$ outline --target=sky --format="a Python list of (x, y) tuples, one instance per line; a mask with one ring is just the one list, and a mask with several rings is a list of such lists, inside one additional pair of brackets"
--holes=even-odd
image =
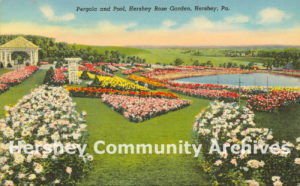
[[(40, 35), (54, 38), (58, 41), (81, 44), (103, 46), (238, 46), (261, 45), (291, 45), (300, 46), (300, 0), (117, 0), (15, 0), (0, 0), (0, 34), (27, 34)], [(121, 12), (112, 11), (108, 12), (100, 11), (77, 11), (78, 8), (90, 8), (111, 7), (111, 11), (114, 6), (121, 7), (126, 6), (127, 12)], [(167, 11), (163, 12), (153, 11), (154, 6), (165, 7), (191, 7), (192, 11)], [(143, 6), (152, 8), (151, 12), (139, 11), (128, 11), (129, 6), (139, 7)], [(194, 11), (194, 6), (205, 7), (217, 7), (218, 11)], [(228, 7), (230, 10), (221, 10), (222, 6)]]

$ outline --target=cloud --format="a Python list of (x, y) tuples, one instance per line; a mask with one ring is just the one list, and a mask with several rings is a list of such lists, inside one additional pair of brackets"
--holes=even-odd
[(258, 23), (261, 24), (266, 24), (279, 23), (286, 19), (289, 19), (291, 16), (286, 13), (285, 12), (280, 10), (276, 8), (266, 8), (259, 12), (259, 16), (258, 14), (259, 19)]
[[(83, 27), (79, 29), (69, 26), (44, 25), (32, 22), (16, 22), (0, 23), (1, 30), (1, 34), (24, 34), (41, 35), (55, 38), (58, 41), (62, 41), (70, 43), (75, 43), (88, 45), (119, 46), (203, 46), (207, 46), (258, 45), (300, 45), (300, 26), (288, 29), (254, 30), (250, 31), (241, 29), (233, 30), (231, 26), (227, 26), (231, 29), (221, 31), (219, 28), (218, 23), (209, 20), (204, 17), (199, 17), (192, 20), (185, 26), (190, 26), (189, 29), (183, 26), (175, 29), (165, 29), (161, 28), (157, 29), (139, 29), (129, 30), (136, 27), (136, 23), (128, 23), (118, 24), (107, 21), (102, 21), (92, 27)], [(216, 29), (217, 27), (218, 31), (210, 31)], [(203, 23), (202, 27), (199, 21)]]
[(176, 25), (176, 22), (175, 22), (171, 20), (166, 20), (164, 21), (163, 21), (162, 25), (164, 26), (162, 27), (167, 27), (168, 28)]
[(245, 23), (249, 21), (249, 17), (244, 15), (239, 15), (241, 14), (233, 16), (227, 17), (226, 16), (224, 20), (228, 23)]
[(212, 21), (205, 17), (205, 16), (201, 16), (199, 17), (195, 17), (190, 20), (187, 24), (183, 24), (180, 28), (181, 30), (185, 30), (202, 31), (211, 31), (215, 32), (224, 31), (235, 30), (240, 29), (238, 30), (243, 30), (243, 28), (236, 25), (234, 25), (228, 22), (220, 21)]
[(69, 21), (75, 18), (74, 14), (72, 13), (67, 13), (63, 15), (59, 16), (56, 16), (52, 8), (48, 5), (43, 5), (40, 9), (44, 16), (50, 21)]

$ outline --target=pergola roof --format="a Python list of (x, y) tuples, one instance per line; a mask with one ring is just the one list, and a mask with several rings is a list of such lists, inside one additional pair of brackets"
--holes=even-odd
[(40, 48), (31, 42), (27, 40), (24, 37), (20, 36), (0, 46), (0, 48), (38, 48), (36, 49)]

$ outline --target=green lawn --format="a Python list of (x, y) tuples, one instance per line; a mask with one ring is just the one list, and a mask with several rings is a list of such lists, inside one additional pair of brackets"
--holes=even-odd
[(0, 68), (0, 76), (3, 74), (8, 72), (12, 70), (8, 69)]
[[(88, 114), (86, 118), (90, 135), (89, 142), (89, 151), (93, 152), (92, 148), (94, 143), (99, 140), (103, 140), (107, 143), (120, 144), (164, 144), (173, 143), (178, 144), (178, 140), (190, 141), (190, 133), (196, 114), (204, 107), (208, 105), (208, 100), (190, 98), (193, 102), (189, 107), (160, 116), (154, 118), (137, 124), (128, 121), (122, 116), (101, 102), (100, 99), (74, 98), (78, 110), (85, 110)], [(192, 185), (205, 183), (205, 179), (203, 174), (199, 172), (199, 168), (194, 158), (190, 155), (99, 155), (95, 154), (94, 169), (90, 174), (88, 178), (83, 181), (82, 185), (133, 185), (137, 184), (142, 185)]]
[(256, 118), (255, 122), (260, 126), (266, 127), (272, 129), (273, 132), (275, 137), (280, 140), (284, 140), (282, 139), (289, 140), (293, 142), (294, 142), (297, 137), (300, 137), (300, 104), (289, 105), (285, 110), (278, 112), (274, 113), (256, 112), (255, 114)]
[(1, 94), (0, 95), (0, 117), (3, 117), (4, 115), (4, 106), (8, 104), (16, 104), (18, 100), (24, 96), (24, 95), (29, 93), (31, 89), (32, 89), (42, 84), (46, 71), (44, 70), (40, 70), (20, 84), (10, 88), (9, 90)]

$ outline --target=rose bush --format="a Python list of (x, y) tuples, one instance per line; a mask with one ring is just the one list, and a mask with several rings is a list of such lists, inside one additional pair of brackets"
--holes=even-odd
[(180, 109), (190, 104), (190, 100), (174, 99), (158, 98), (146, 97), (148, 98), (142, 97), (136, 97), (121, 95), (107, 94), (103, 94), (101, 97), (103, 102), (111, 107), (116, 111), (122, 114), (126, 118), (131, 121), (136, 122), (140, 122), (171, 111)]
[(136, 67), (137, 68), (133, 68), (129, 70), (123, 71), (122, 74), (127, 75), (129, 75), (135, 72), (141, 72), (144, 70), (142, 68)]
[(57, 85), (62, 85), (66, 83), (67, 77), (63, 74), (63, 70), (59, 68), (57, 68), (54, 70), (54, 74), (52, 78), (53, 78), (52, 84)]
[(168, 90), (169, 89), (175, 92), (184, 94), (190, 96), (198, 97), (206, 99), (214, 99), (228, 101), (236, 101), (238, 98), (238, 93), (225, 90), (218, 90), (202, 89), (198, 89), (184, 88), (168, 86)]
[(85, 97), (96, 98), (100, 98), (102, 94), (113, 94), (128, 95), (132, 96), (149, 97), (168, 98), (177, 98), (179, 97), (174, 94), (169, 92), (153, 91), (129, 91), (131, 90), (122, 91), (111, 89), (106, 89), (91, 87), (87, 87), (83, 88), (79, 87), (75, 87), (65, 86), (65, 87), (69, 92), (71, 96), (78, 97)]
[(248, 108), (253, 109), (251, 110), (270, 112), (275, 111), (288, 105), (291, 104), (299, 103), (300, 101), (300, 93), (298, 92), (284, 91), (274, 91), (268, 94), (260, 94), (251, 96), (247, 101), (247, 104)]
[(10, 72), (8, 72), (0, 76), (0, 83), (4, 83), (10, 86), (13, 86), (20, 83), (24, 80), (32, 75), (38, 68), (37, 66), (28, 66), (21, 68), (21, 69)]
[[(299, 161), (300, 153), (300, 138), (297, 138), (295, 143), (284, 141), (278, 141), (274, 138), (270, 129), (266, 128), (258, 128), (254, 122), (254, 113), (249, 109), (245, 107), (240, 107), (233, 103), (225, 103), (217, 101), (212, 103), (197, 116), (193, 128), (193, 141), (197, 144), (202, 144), (202, 157), (199, 157), (200, 164), (205, 172), (210, 175), (211, 184), (216, 185), (243, 185), (247, 184), (252, 185), (271, 185), (275, 184), (292, 185), (297, 185), (300, 181), (300, 165)], [(210, 152), (213, 143), (220, 144), (221, 152)], [(240, 145), (245, 143), (250, 145), (251, 150), (247, 146), (244, 150)], [(257, 144), (257, 151), (255, 154), (254, 145)], [(222, 147), (224, 145), (230, 146), (227, 149)], [(264, 155), (261, 150), (268, 151)], [(274, 153), (270, 153), (272, 148)], [(278, 144), (272, 147), (273, 144)]]
[(87, 134), (85, 121), (83, 117), (85, 113), (78, 114), (75, 108), (75, 104), (69, 96), (67, 91), (62, 87), (48, 87), (44, 85), (37, 88), (29, 94), (20, 99), (14, 107), (6, 108), (6, 117), (0, 120), (0, 185), (53, 185), (57, 184), (64, 185), (73, 185), (78, 182), (80, 178), (86, 174), (90, 168), (90, 162), (93, 158), (90, 154), (85, 154), (79, 158), (79, 153), (76, 149), (74, 154), (47, 152), (42, 147), (32, 153), (24, 153), (23, 149), (21, 153), (15, 152), (12, 155), (9, 151), (9, 144), (11, 140), (16, 146), (19, 140), (22, 144), (41, 145), (49, 144), (51, 147), (55, 144), (70, 145), (79, 145), (87, 142)]
[(5, 84), (0, 84), (0, 94), (6, 91), (7, 89), (8, 91), (8, 86)]

